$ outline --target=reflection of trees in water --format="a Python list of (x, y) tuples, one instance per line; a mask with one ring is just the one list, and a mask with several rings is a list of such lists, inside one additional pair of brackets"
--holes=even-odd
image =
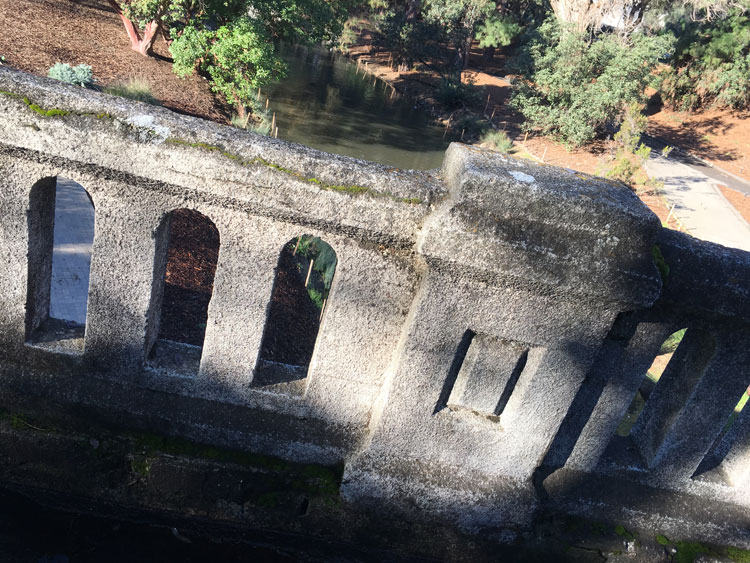
[[(268, 90), (273, 112), (276, 111), (281, 137), (331, 151), (374, 160), (401, 167), (439, 167), (442, 153), (451, 139), (443, 139), (443, 128), (428, 125), (429, 115), (420, 109), (414, 109), (410, 101), (391, 96), (391, 89), (381, 81), (375, 79), (341, 56), (318, 50), (289, 48), (282, 53), (289, 67), (288, 78)], [(410, 154), (398, 154), (406, 150)]]
[(330, 85), (326, 85), (326, 94), (324, 107), (330, 112), (337, 112), (342, 104), (339, 89), (338, 87)]

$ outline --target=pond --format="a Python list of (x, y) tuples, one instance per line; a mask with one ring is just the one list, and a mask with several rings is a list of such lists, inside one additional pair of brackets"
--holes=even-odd
[(268, 86), (262, 94), (270, 99), (269, 111), (275, 112), (279, 138), (300, 143), (325, 151), (364, 159), (406, 169), (433, 169), (441, 165), (445, 149), (456, 134), (450, 132), (443, 139), (444, 129), (430, 122), (430, 115), (423, 108), (415, 107), (413, 101), (403, 98), (386, 83), (368, 74), (344, 56), (325, 49), (289, 46), (282, 48), (281, 54), (288, 66), (287, 78)]

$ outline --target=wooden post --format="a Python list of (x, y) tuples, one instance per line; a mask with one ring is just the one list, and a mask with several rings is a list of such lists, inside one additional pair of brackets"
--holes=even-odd
[(266, 102), (265, 109), (268, 110), (269, 106), (269, 100), (270, 99), (266, 98)]
[(278, 126), (276, 126), (274, 132), (274, 138), (278, 138)]
[(543, 154), (541, 160), (542, 163), (544, 163), (544, 160), (546, 155), (547, 149), (549, 147), (545, 146)]
[(488, 94), (487, 99), (487, 101), (485, 107), (483, 111), (483, 115), (485, 115), (490, 101), (490, 94)]
[(273, 112), (272, 118), (271, 129), (272, 134), (276, 126), (276, 121), (275, 112)]
[(314, 263), (314, 259), (311, 259), (304, 287), (307, 288), (311, 275)]
[(490, 123), (492, 123), (492, 121), (495, 115), (496, 109), (497, 108), (493, 108), (493, 110), (492, 114), (490, 118)]
[(528, 131), (527, 131), (524, 137), (524, 141), (523, 141), (522, 145), (524, 148), (525, 150), (525, 145), (528, 135)]
[(673, 204), (670, 209), (669, 213), (665, 222), (665, 223), (668, 228), (668, 224), (671, 217), (673, 213), (675, 206), (675, 204)]
[(298, 238), (293, 252), (293, 256), (295, 256), (298, 250), (299, 244), (300, 246), (301, 236), (298, 236)]
[(325, 309), (327, 301), (327, 297), (326, 299), (324, 299), (321, 307), (321, 311), (319, 319), (319, 321), (322, 320), (323, 313)]
[(460, 140), (463, 141), (464, 137), (465, 129), (462, 129), (461, 137)]

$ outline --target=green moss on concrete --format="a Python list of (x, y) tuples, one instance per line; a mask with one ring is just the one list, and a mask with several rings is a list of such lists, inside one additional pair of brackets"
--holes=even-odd
[(652, 248), (652, 259), (658, 270), (663, 282), (666, 282), (669, 276), (670, 271), (670, 267), (666, 262), (658, 245), (654, 245)]
[(135, 451), (140, 455), (149, 456), (159, 453), (182, 457), (193, 458), (225, 463), (230, 463), (260, 470), (259, 480), (264, 483), (263, 489), (277, 490), (293, 490), (317, 497), (338, 498), (343, 471), (343, 467), (295, 463), (275, 457), (236, 450), (229, 450), (178, 438), (168, 437), (148, 432), (130, 433), (135, 443)]
[(666, 546), (670, 545), (670, 541), (666, 536), (659, 534), (658, 533), (655, 537), (656, 540), (659, 545)]
[(169, 144), (194, 148), (213, 152), (217, 152), (223, 156), (238, 163), (243, 166), (261, 165), (278, 171), (291, 176), (301, 181), (315, 185), (321, 189), (346, 193), (353, 196), (366, 195), (373, 197), (386, 197), (396, 201), (412, 204), (418, 204), (422, 201), (418, 198), (402, 198), (364, 186), (354, 184), (348, 185), (328, 184), (315, 177), (308, 177), (298, 172), (267, 160), (261, 157), (255, 157), (251, 159), (245, 159), (226, 150), (221, 146), (200, 142), (190, 142), (175, 138), (169, 138), (164, 141)]
[(131, 461), (131, 468), (132, 472), (142, 477), (145, 477), (149, 475), (151, 468), (150, 460), (144, 456), (135, 456)]
[(681, 542), (674, 542), (674, 546), (677, 551), (674, 555), (673, 561), (676, 563), (693, 563), (698, 556), (702, 554), (710, 554), (711, 550), (706, 546), (697, 542)]
[(23, 100), (26, 105), (33, 111), (43, 117), (60, 117), (68, 115), (70, 112), (66, 110), (59, 109), (57, 108), (45, 109), (41, 107), (37, 104), (28, 99), (29, 98), (24, 97)]
[(740, 563), (750, 563), (750, 550), (746, 550), (734, 547), (727, 547), (726, 552), (727, 556), (733, 561)]
[(628, 530), (622, 525), (617, 525), (615, 528), (615, 533), (621, 537), (628, 541), (632, 541), (636, 539), (636, 535)]
[(71, 111), (58, 108), (52, 108), (46, 109), (44, 108), (27, 97), (11, 92), (0, 90), (0, 95), (4, 95), (12, 98), (21, 100), (34, 112), (43, 117), (64, 117), (70, 115), (77, 115), (87, 117), (94, 117), (97, 119), (112, 119), (112, 115), (107, 112), (92, 113)]

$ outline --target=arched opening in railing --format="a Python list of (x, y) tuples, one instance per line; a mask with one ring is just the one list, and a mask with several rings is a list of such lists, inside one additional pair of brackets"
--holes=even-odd
[(146, 355), (151, 366), (185, 375), (194, 375), (198, 372), (208, 318), (208, 308), (212, 295), (214, 278), (218, 261), (220, 238), (218, 230), (212, 220), (195, 210), (177, 209), (168, 214), (157, 229), (153, 286), (146, 342)]
[(82, 352), (86, 320), (90, 269), (93, 244), (95, 215), (93, 203), (87, 191), (79, 183), (60, 177), (51, 177), (40, 180), (32, 187), (29, 200), (28, 223), (28, 268), (26, 334), (27, 341), (34, 345), (75, 353)]
[(302, 235), (291, 240), (283, 247), (276, 270), (275, 279), (257, 368), (253, 381), (253, 385), (262, 386), (301, 380), (306, 377), (313, 354), (321, 322), (328, 305), (328, 300), (337, 264), (337, 255), (331, 246), (320, 238), (309, 235)]
[(687, 329), (683, 328), (672, 333), (662, 344), (656, 356), (647, 371), (641, 384), (616, 431), (617, 436), (628, 436), (644, 408), (646, 402), (657, 385), (683, 339)]

